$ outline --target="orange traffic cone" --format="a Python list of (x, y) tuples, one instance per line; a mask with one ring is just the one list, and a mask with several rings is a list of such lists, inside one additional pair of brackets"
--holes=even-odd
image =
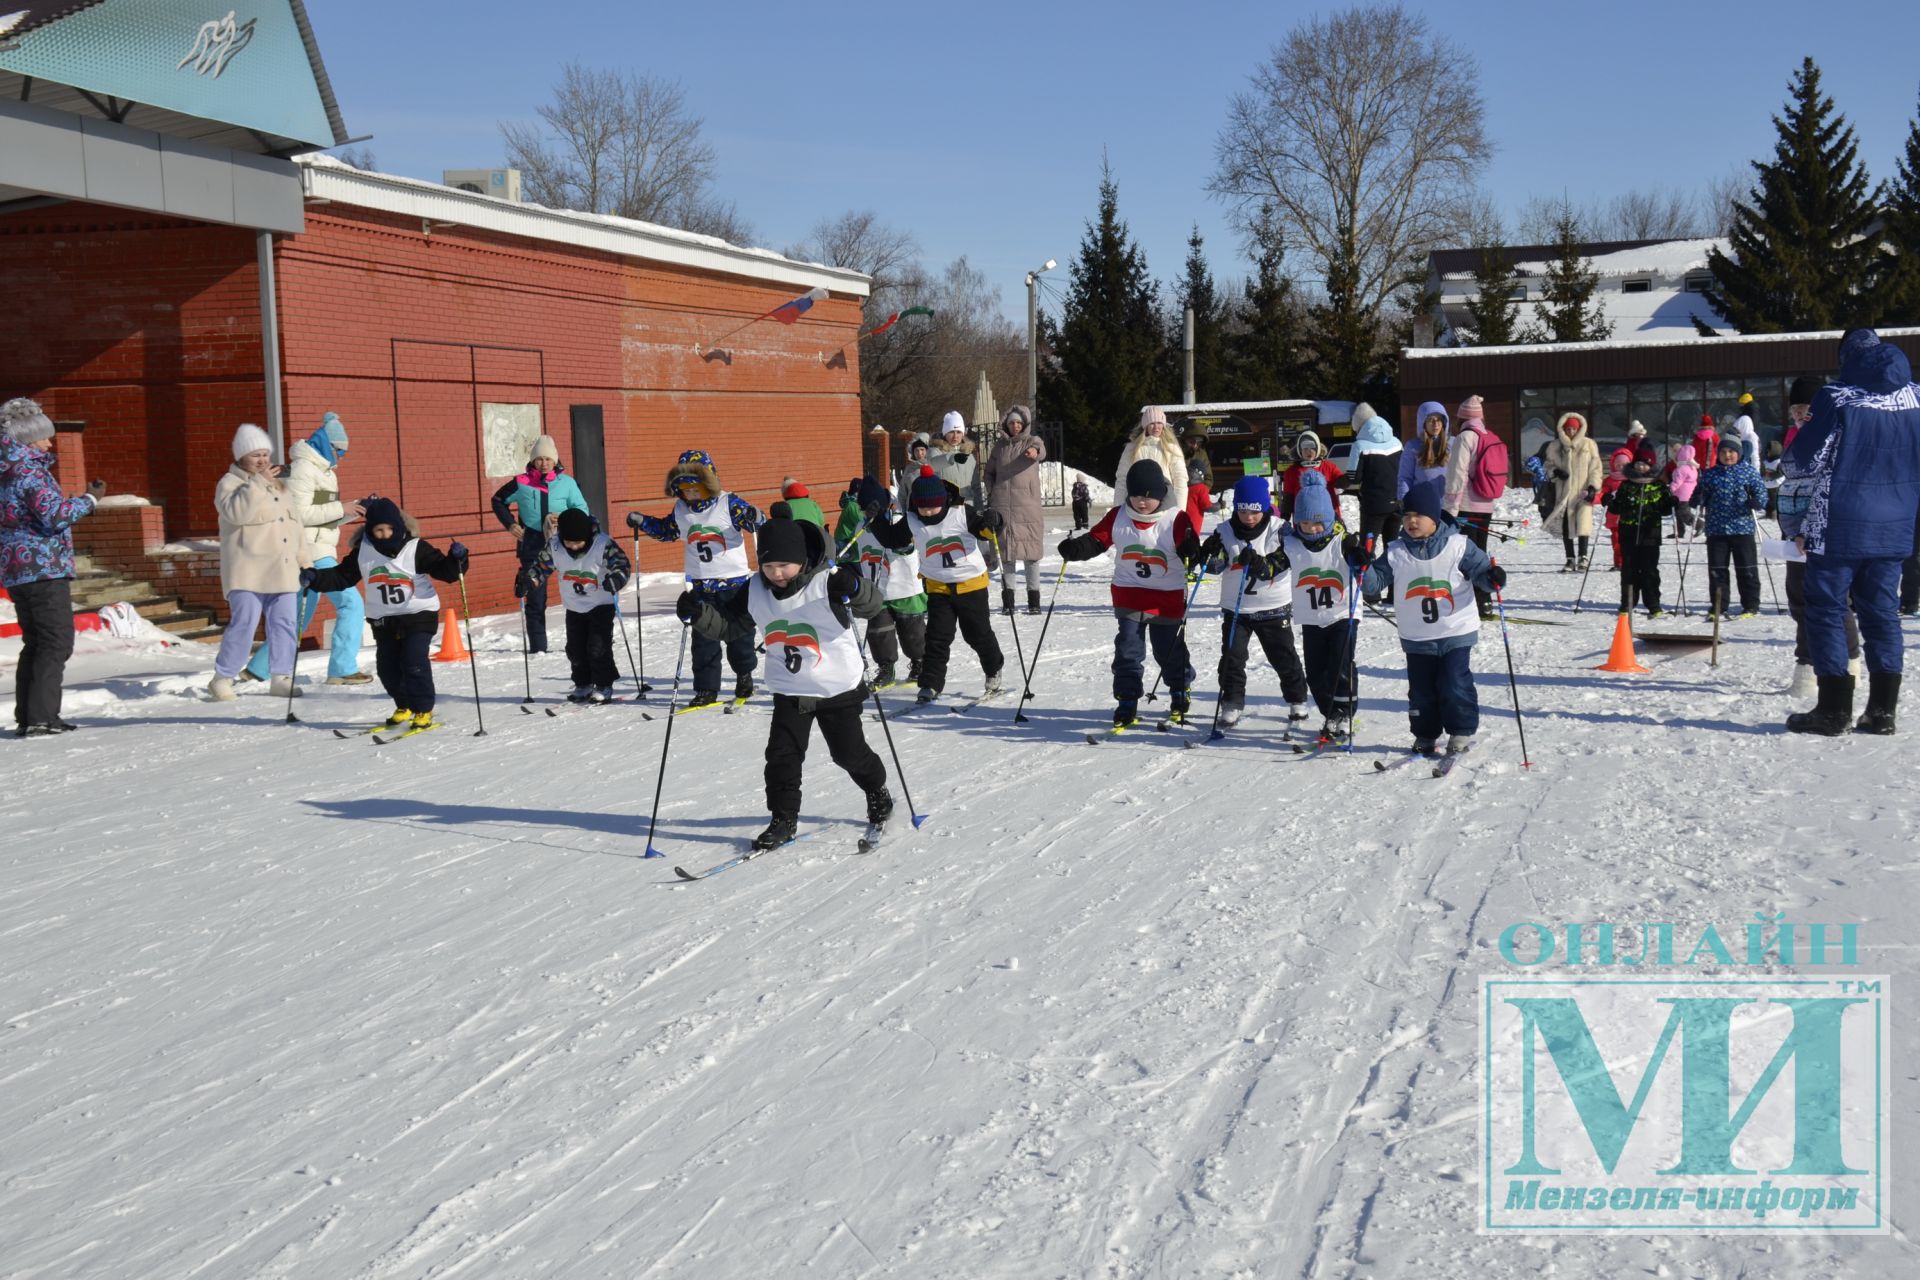
[(1607, 660), (1594, 669), (1602, 671), (1632, 673), (1649, 673), (1649, 669), (1639, 664), (1635, 654), (1630, 615), (1623, 611), (1618, 616), (1614, 635)]
[(471, 654), (466, 646), (460, 629), (458, 608), (451, 604), (446, 604), (441, 611), (440, 628), (442, 638), (440, 647), (431, 660), (437, 662), (458, 662), (470, 660)]

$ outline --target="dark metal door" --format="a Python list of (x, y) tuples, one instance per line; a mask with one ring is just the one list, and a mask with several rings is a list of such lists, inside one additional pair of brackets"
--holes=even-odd
[(609, 529), (604, 436), (603, 407), (597, 404), (576, 404), (570, 406), (571, 438), (574, 478), (603, 529)]

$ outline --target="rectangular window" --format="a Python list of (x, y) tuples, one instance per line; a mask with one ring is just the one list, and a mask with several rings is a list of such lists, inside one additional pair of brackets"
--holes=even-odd
[(1528, 298), (1528, 286), (1524, 284), (1515, 284), (1509, 289), (1509, 299), (1524, 300)]
[(1630, 294), (1647, 293), (1651, 291), (1651, 279), (1639, 279), (1623, 280), (1621, 286), (1621, 292)]
[(1555, 388), (1555, 405), (1563, 411), (1573, 409), (1583, 409), (1592, 402), (1591, 387), (1584, 385), (1570, 385)]
[(1684, 287), (1687, 292), (1698, 293), (1706, 292), (1713, 285), (1713, 277), (1711, 272), (1705, 271), (1689, 272), (1684, 279)]

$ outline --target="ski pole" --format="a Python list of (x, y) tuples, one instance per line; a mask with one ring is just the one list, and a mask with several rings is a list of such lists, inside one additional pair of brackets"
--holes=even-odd
[(522, 625), (523, 641), (523, 674), (525, 682), (525, 694), (522, 705), (530, 704), (535, 701), (531, 693), (530, 662), (530, 639), (526, 615), (525, 601), (523, 597), (517, 610)]
[(638, 661), (635, 665), (641, 694), (651, 692), (653, 687), (644, 682), (644, 613), (642, 597), (640, 548), (640, 535), (636, 530), (634, 536), (633, 579), (636, 595), (635, 618), (635, 630), (637, 634)]
[[(902, 794), (908, 808), (913, 827), (918, 829), (932, 816), (919, 814), (912, 799), (905, 774), (884, 711), (884, 706), (877, 689), (868, 687), (872, 696), (902, 790)], [(865, 669), (865, 633), (856, 634), (856, 642), (861, 658), (863, 673)]]
[[(1247, 580), (1250, 576), (1250, 567), (1244, 564), (1239, 566), (1241, 575), (1233, 610), (1226, 633), (1222, 659), (1223, 665), (1232, 658), (1237, 631), (1237, 626), (1243, 602)], [(1225, 736), (1219, 725), (1224, 699), (1224, 690), (1217, 692), (1215, 713), (1208, 740), (1218, 740)], [(1244, 664), (1242, 671), (1244, 679)]]
[[(1590, 553), (1586, 558), (1587, 568), (1583, 570), (1580, 586), (1572, 612), (1580, 613), (1585, 589), (1590, 572), (1592, 556)], [(1614, 538), (1613, 530), (1609, 530), (1609, 553), (1611, 554)]]
[(673, 689), (656, 782), (656, 788), (643, 857), (648, 858), (665, 857), (652, 845), (674, 722), (677, 718), (675, 711), (678, 684), (686, 653), (691, 625), (683, 622), (681, 639)]
[(1510, 688), (1513, 700), (1518, 734), (1523, 757), (1523, 768), (1530, 770), (1531, 764), (1524, 737), (1524, 725), (1517, 690), (1517, 679), (1514, 666), (1509, 633), (1504, 612), (1503, 593), (1496, 588), (1495, 595), (1496, 603), (1501, 623), (1502, 636), (1508, 667)]
[(639, 669), (634, 656), (634, 651), (628, 636), (624, 615), (619, 608), (617, 592), (613, 603), (622, 638), (636, 682), (637, 690), (637, 700), (645, 701), (644, 687), (641, 683)]
[(1032, 667), (1027, 673), (1025, 684), (1016, 709), (1015, 723), (1025, 723), (1028, 719), (1024, 713), (1024, 703), (1031, 699), (1031, 678), (1037, 667), (1057, 598), (1066, 570), (1066, 561), (1063, 559), (1049, 603), (1042, 630), (1036, 643), (1036, 652)]
[(1685, 540), (1680, 524), (1678, 510), (1675, 510), (1675, 532), (1676, 558), (1679, 564), (1678, 589), (1679, 612), (1683, 616), (1690, 616), (1690, 610), (1686, 601), (1685, 586), (1685, 567), (1686, 563)]
[[(1016, 649), (1016, 656), (1023, 674), (1023, 681), (1030, 679), (1024, 657), (1014, 612), (1010, 608), (1007, 614)], [(988, 530), (987, 534), (1001, 560), (1003, 574), (1007, 571), (1008, 563), (1000, 550), (999, 538), (992, 530)]]
[(477, 657), (473, 651), (470, 616), (464, 571), (459, 576), (462, 612), (468, 658), (473, 683), (477, 722), (479, 726), (473, 736), (487, 736), (481, 704), (477, 673)]
[[(297, 630), (294, 639), (294, 668), (289, 674), (289, 688), (285, 723), (300, 723), (293, 711), (293, 700), (295, 695), (299, 646), (299, 635)], [(295, 617), (297, 622), (303, 609), (307, 592), (303, 589), (297, 595)]]
[[(1187, 620), (1186, 613), (1190, 613), (1192, 604), (1204, 582), (1206, 574), (1203, 565), (1186, 600), (1187, 607), (1175, 635), (1183, 638)], [(1152, 702), (1157, 700), (1157, 691), (1162, 678), (1162, 673), (1156, 671), (1155, 681), (1147, 696), (1147, 701)]]
[(1357, 572), (1350, 569), (1349, 596), (1349, 693), (1348, 736), (1345, 751), (1351, 756), (1354, 748), (1354, 725), (1357, 718), (1357, 645), (1358, 605), (1366, 563), (1371, 562), (1375, 535), (1368, 532), (1364, 545), (1362, 565)]
[(1783, 614), (1787, 612), (1781, 602), (1774, 576), (1771, 571), (1771, 561), (1762, 558), (1761, 562), (1766, 572), (1770, 590), (1776, 605), (1776, 614)]

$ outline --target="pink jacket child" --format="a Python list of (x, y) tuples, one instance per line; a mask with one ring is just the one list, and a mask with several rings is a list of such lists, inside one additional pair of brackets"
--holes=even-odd
[(1695, 461), (1695, 449), (1691, 444), (1675, 444), (1671, 451), (1671, 473), (1668, 483), (1675, 505), (1676, 532), (1683, 537), (1691, 524), (1690, 504), (1698, 483), (1699, 471)]

